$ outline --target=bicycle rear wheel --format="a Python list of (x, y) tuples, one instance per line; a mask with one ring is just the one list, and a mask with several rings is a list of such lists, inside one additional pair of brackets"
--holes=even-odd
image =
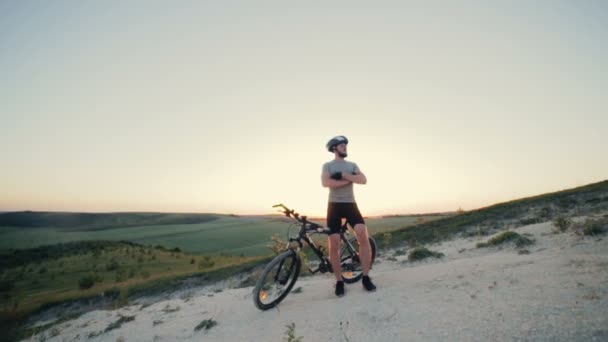
[(282, 301), (288, 294), (294, 285), (298, 277), (301, 267), (301, 262), (299, 254), (293, 250), (288, 250), (275, 257), (266, 267), (262, 273), (255, 286), (253, 292), (253, 298), (255, 306), (261, 310), (267, 310), (274, 307)]
[[(359, 245), (355, 237), (348, 240), (353, 249), (352, 249), (347, 245), (343, 243), (340, 254), (342, 273), (342, 277), (345, 283), (355, 283), (361, 279), (363, 274), (363, 268), (360, 261), (359, 254)], [(369, 237), (371, 252), (371, 259), (370, 268), (374, 261), (376, 254), (376, 245), (375, 240), (371, 237)]]

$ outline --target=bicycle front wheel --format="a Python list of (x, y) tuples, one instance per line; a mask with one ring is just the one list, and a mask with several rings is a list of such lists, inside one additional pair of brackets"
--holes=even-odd
[[(363, 268), (359, 256), (359, 245), (355, 237), (348, 240), (349, 245), (344, 244), (341, 249), (340, 257), (341, 259), (342, 277), (345, 283), (354, 283), (360, 280), (363, 274)], [(370, 268), (374, 261), (376, 254), (376, 245), (375, 240), (369, 236), (369, 240), (371, 252), (371, 257)]]
[(271, 261), (266, 267), (262, 273), (255, 286), (253, 292), (253, 298), (255, 306), (261, 310), (267, 310), (274, 307), (282, 301), (288, 294), (294, 285), (298, 277), (301, 267), (301, 260), (299, 254), (293, 250), (289, 250), (280, 254)]

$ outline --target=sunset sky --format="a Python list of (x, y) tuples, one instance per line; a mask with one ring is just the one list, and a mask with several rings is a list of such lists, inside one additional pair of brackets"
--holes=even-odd
[(350, 139), (348, 160), (355, 161), (367, 176), (369, 184), (355, 186), (356, 198), (364, 215), (473, 209), (508, 200), (569, 188), (608, 179), (608, 1), (342, 1), (338, 2), (238, 1), (73, 1), (0, 1), (0, 210), (213, 212), (243, 214), (272, 214), (272, 204), (282, 202), (310, 215), (324, 215), (328, 190), (320, 186), (321, 165), (333, 157), (325, 148), (326, 140), (341, 133)]

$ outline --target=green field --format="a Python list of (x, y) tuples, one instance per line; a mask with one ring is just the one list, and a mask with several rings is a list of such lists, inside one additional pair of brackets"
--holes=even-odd
[[(205, 223), (170, 225), (158, 225), (116, 228), (99, 230), (79, 230), (50, 227), (0, 227), (0, 250), (32, 248), (40, 246), (77, 241), (107, 240), (116, 241), (129, 241), (141, 244), (154, 246), (159, 245), (169, 248), (177, 247), (184, 251), (211, 254), (237, 255), (252, 256), (269, 254), (269, 249), (265, 247), (270, 241), (270, 237), (274, 234), (278, 234), (281, 238), (285, 238), (288, 232), (289, 222), (285, 218), (268, 216), (248, 217), (219, 216), (219, 218)], [(406, 227), (424, 221), (429, 221), (446, 216), (434, 215), (430, 216), (399, 216), (383, 218), (368, 218), (367, 222), (371, 234)], [(292, 228), (291, 233), (297, 232), (296, 228)], [(316, 221), (322, 223), (321, 219)]]

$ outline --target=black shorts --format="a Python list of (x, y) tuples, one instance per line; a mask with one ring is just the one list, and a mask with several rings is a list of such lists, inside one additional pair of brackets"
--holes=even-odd
[(365, 224), (364, 220), (360, 212), (356, 203), (329, 202), (327, 212), (327, 226), (330, 230), (332, 234), (339, 233), (341, 226), (342, 218), (346, 218), (349, 225), (354, 228), (355, 224)]

